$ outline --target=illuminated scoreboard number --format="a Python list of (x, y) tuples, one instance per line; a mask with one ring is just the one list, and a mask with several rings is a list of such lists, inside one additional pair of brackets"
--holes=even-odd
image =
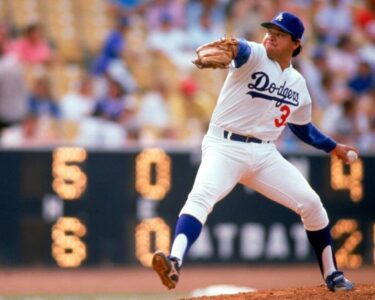
[[(53, 177), (52, 188), (61, 199), (68, 200), (78, 200), (87, 188), (87, 175), (75, 164), (84, 162), (87, 157), (87, 153), (85, 149), (76, 147), (61, 147), (53, 150), (52, 173)], [(79, 267), (85, 259), (87, 255), (87, 249), (86, 245), (80, 238), (86, 235), (87, 230), (85, 225), (77, 218), (71, 217), (63, 217), (58, 219), (52, 228), (52, 256), (60, 267), (65, 268)]]
[(158, 249), (163, 251), (164, 253), (169, 251), (170, 241), (170, 229), (169, 227), (162, 218), (152, 218), (150, 219), (144, 219), (141, 223), (137, 225), (135, 232), (135, 240), (136, 256), (139, 260), (144, 266), (150, 266), (152, 258), (152, 251), (150, 251), (152, 243), (152, 236), (155, 240), (155, 247)]
[[(354, 253), (357, 248), (363, 240), (363, 236), (361, 232), (358, 228), (358, 221), (350, 219), (349, 220), (341, 219), (333, 226), (331, 231), (333, 239), (338, 240), (344, 240), (335, 255), (338, 265), (343, 268), (345, 267), (350, 268), (357, 268), (361, 266), (363, 262), (362, 255)], [(334, 190), (349, 190), (350, 197), (353, 202), (358, 202), (362, 200), (363, 196), (363, 183), (362, 181), (364, 176), (363, 163), (361, 159), (358, 159), (349, 165), (349, 171), (347, 175), (345, 172), (345, 166), (343, 161), (332, 155), (331, 162), (331, 185)], [(374, 246), (374, 265), (375, 263), (375, 245)], [(375, 233), (373, 239), (375, 243)]]
[[(169, 191), (171, 186), (171, 158), (163, 149), (157, 148), (149, 148), (144, 150), (136, 156), (135, 167), (135, 188), (140, 195), (145, 199), (156, 201), (161, 201)], [(143, 221), (135, 227), (135, 253), (138, 260), (145, 266), (151, 266), (152, 254), (152, 245), (165, 252), (169, 252), (170, 242), (170, 228), (162, 218), (158, 217), (141, 220)]]
[(85, 149), (81, 148), (63, 148), (58, 148), (54, 150), (53, 154), (52, 173), (54, 178), (52, 185), (53, 189), (62, 199), (67, 200), (75, 200), (79, 198), (86, 189), (87, 185), (87, 175), (77, 166), (72, 163), (81, 163), (85, 161), (87, 157), (87, 153)]
[[(136, 181), (135, 186), (137, 191), (145, 198), (152, 200), (162, 200), (170, 189), (171, 181), (170, 171), (171, 167), (171, 160), (169, 156), (164, 150), (157, 148), (150, 148), (142, 151), (136, 158)], [(153, 180), (152, 175), (152, 171), (154, 167), (155, 171), (155, 180)]]
[(354, 253), (362, 241), (363, 240), (363, 236), (358, 227), (358, 221), (353, 219), (339, 219), (332, 228), (331, 232), (333, 239), (338, 240), (344, 240), (335, 254), (338, 266), (341, 268), (357, 268), (362, 265), (363, 259), (361, 255)]
[(344, 162), (335, 156), (332, 156), (331, 161), (331, 185), (334, 190), (343, 190), (347, 189), (350, 193), (350, 197), (353, 202), (359, 202), (363, 197), (363, 185), (362, 181), (363, 177), (363, 163), (361, 159), (358, 159), (349, 165), (349, 174), (345, 174), (344, 169)]
[(52, 238), (53, 242), (52, 247), (52, 255), (56, 261), (59, 266), (64, 268), (69, 267), (76, 267), (80, 266), (83, 260), (85, 260), (87, 253), (86, 245), (80, 238), (86, 235), (87, 230), (85, 226), (80, 221), (78, 218), (68, 217), (63, 217), (58, 219), (56, 223), (52, 228)]

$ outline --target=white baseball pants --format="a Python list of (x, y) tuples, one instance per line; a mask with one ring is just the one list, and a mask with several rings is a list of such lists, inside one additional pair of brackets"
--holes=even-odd
[(212, 210), (215, 204), (225, 197), (234, 187), (237, 183), (241, 183), (299, 214), (306, 230), (313, 231), (319, 230), (327, 226), (329, 222), (328, 217), (319, 197), (300, 172), (279, 153), (274, 143), (247, 143), (229, 140), (224, 138), (223, 129), (211, 124), (202, 144), (202, 160), (192, 189), (185, 204), (180, 213), (192, 215), (204, 224), (208, 215)]

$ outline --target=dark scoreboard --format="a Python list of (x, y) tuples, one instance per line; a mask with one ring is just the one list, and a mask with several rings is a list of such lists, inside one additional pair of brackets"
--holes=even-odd
[[(50, 150), (0, 150), (0, 266), (58, 266), (64, 268), (74, 268), (82, 266), (121, 265), (150, 265), (151, 255), (155, 249), (169, 250), (174, 226), (179, 212), (192, 186), (200, 162), (200, 153), (188, 151), (176, 151), (157, 148), (117, 151), (102, 151), (73, 147), (60, 147)], [(191, 264), (237, 264), (309, 263), (315, 260), (299, 217), (287, 209), (238, 184), (227, 197), (217, 204), (199, 238), (191, 250), (188, 259)], [(375, 157), (366, 155), (349, 166), (326, 155), (292, 154), (284, 156), (302, 172), (321, 197), (330, 217), (337, 259), (341, 267), (354, 268), (375, 263)]]

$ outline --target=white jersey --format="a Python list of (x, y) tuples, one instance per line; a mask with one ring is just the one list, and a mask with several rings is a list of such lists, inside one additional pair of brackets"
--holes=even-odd
[[(303, 141), (317, 148), (328, 152), (335, 148), (336, 144), (333, 140), (321, 133), (311, 122), (311, 99), (304, 78), (291, 65), (282, 71), (278, 62), (268, 59), (265, 47), (262, 44), (240, 40), (237, 54), (220, 94), (207, 132), (202, 141), (202, 159), (191, 191), (177, 221), (176, 232), (169, 258), (161, 252), (156, 252), (153, 258), (153, 267), (165, 285), (170, 289), (175, 287), (178, 277), (178, 268), (191, 247), (198, 237), (209, 215), (217, 203), (222, 201), (239, 183), (248, 188), (293, 211), (299, 215), (311, 243), (317, 255), (321, 272), (329, 289), (333, 291), (338, 289), (351, 290), (353, 285), (336, 268), (334, 256), (330, 242), (329, 218), (319, 197), (298, 169), (282, 156), (272, 141), (276, 140), (286, 125), (290, 123), (292, 132)], [(287, 36), (277, 37), (277, 28), (288, 33), (295, 38), (301, 39), (305, 28), (299, 18), (288, 12), (281, 12), (269, 22), (261, 23), (263, 27), (274, 29), (267, 32), (266, 40), (285, 40)], [(306, 126), (291, 126), (293, 124)], [(252, 136), (262, 140), (250, 138)]]
[(278, 63), (268, 58), (266, 51), (263, 45), (255, 42), (247, 42), (251, 49), (251, 53), (247, 62), (238, 68), (232, 65), (219, 96), (218, 101), (212, 116), (211, 123), (220, 127), (238, 134), (249, 136), (253, 136), (263, 140), (271, 141), (276, 140), (281, 133), (287, 123), (291, 123), (299, 125), (306, 124), (311, 121), (311, 98), (307, 89), (306, 83), (301, 74), (290, 65), (290, 66), (282, 71)]

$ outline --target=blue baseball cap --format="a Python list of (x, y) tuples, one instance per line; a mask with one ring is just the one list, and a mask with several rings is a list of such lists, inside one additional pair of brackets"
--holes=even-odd
[(304, 26), (301, 20), (296, 16), (288, 12), (281, 12), (273, 18), (270, 22), (265, 22), (261, 23), (261, 26), (268, 28), (273, 26), (274, 25), (278, 27), (284, 31), (290, 34), (293, 38), (298, 40), (302, 38), (304, 31)]

